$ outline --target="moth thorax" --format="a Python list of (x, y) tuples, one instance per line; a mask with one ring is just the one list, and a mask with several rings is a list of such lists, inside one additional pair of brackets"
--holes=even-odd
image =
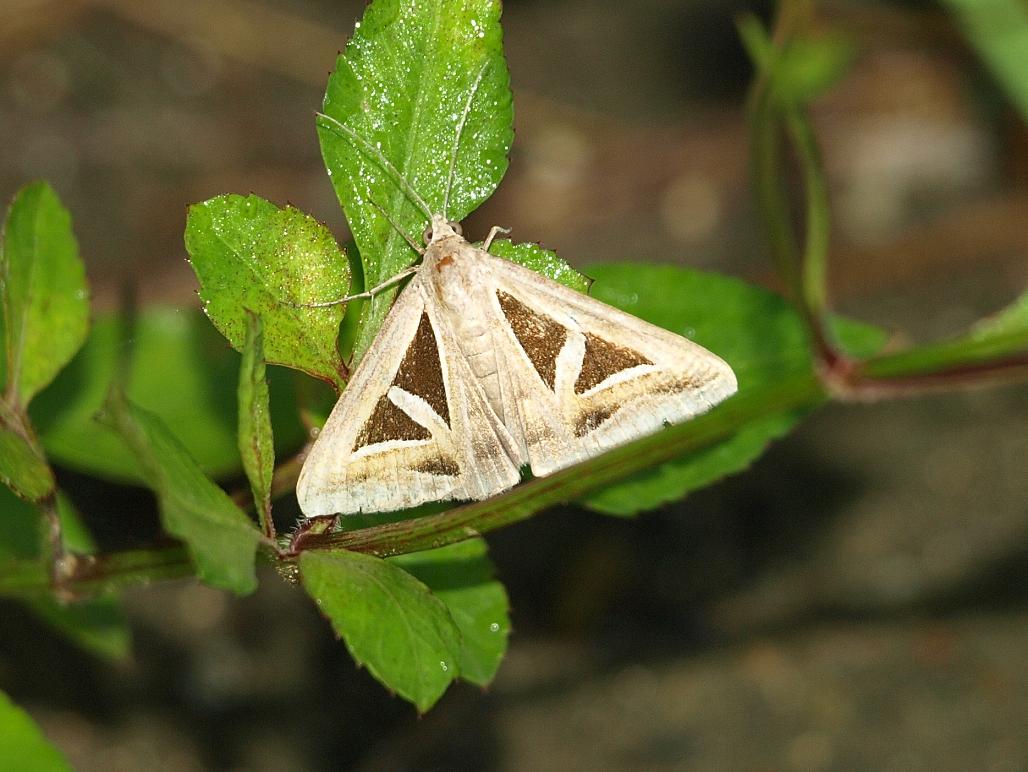
[(470, 282), (469, 272), (460, 264), (461, 258), (458, 250), (441, 249), (437, 255), (430, 273), (430, 279), (436, 294), (441, 303), (459, 313), (464, 313), (471, 302), (474, 289)]

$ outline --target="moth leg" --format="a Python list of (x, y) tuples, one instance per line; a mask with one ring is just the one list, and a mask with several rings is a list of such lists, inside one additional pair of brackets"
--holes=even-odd
[(488, 252), (489, 247), (496, 236), (501, 233), (507, 235), (511, 233), (511, 229), (500, 226), (493, 226), (490, 230), (486, 238), (483, 243), (482, 249)]
[(319, 308), (328, 307), (345, 303), (358, 299), (365, 298), (370, 298), (387, 288), (416, 273), (419, 269), (421, 265), (415, 265), (404, 270), (371, 289), (364, 292), (329, 301), (316, 303), (294, 304), (298, 307), (307, 308)]

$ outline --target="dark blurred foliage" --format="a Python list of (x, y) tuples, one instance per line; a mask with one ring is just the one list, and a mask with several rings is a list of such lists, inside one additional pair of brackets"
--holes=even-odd
[[(0, 685), (33, 714), (79, 769), (674, 769), (1023, 769), (1028, 763), (1028, 612), (1025, 589), (1028, 536), (1028, 401), (1024, 387), (823, 410), (746, 473), (635, 521), (608, 519), (572, 508), (551, 512), (489, 538), (514, 608), (512, 650), (492, 690), (457, 686), (423, 719), (356, 668), (305, 597), (269, 574), (255, 596), (239, 601), (188, 582), (135, 590), (126, 597), (137, 645), (132, 663), (112, 666), (82, 655), (8, 603), (0, 610)], [(220, 193), (253, 191), (311, 212), (345, 238), (345, 225), (320, 162), (313, 123), (326, 75), (363, 5), (325, 0), (5, 0), (0, 12), (0, 193), (7, 199), (27, 178), (48, 177), (72, 212), (99, 308), (111, 309), (124, 282), (138, 283), (144, 302), (195, 307), (195, 283), (181, 243), (185, 205)], [(519, 129), (508, 179), (464, 229), (480, 235), (494, 222), (513, 227), (516, 238), (541, 241), (575, 264), (617, 259), (675, 261), (775, 285), (750, 193), (744, 106), (750, 69), (735, 36), (733, 17), (746, 8), (768, 18), (770, 3), (576, 0), (507, 1), (505, 30)], [(818, 103), (814, 115), (833, 191), (832, 294), (838, 307), (917, 341), (953, 333), (1014, 298), (1028, 280), (1028, 144), (1025, 127), (945, 14), (933, 3), (821, 3), (824, 28), (852, 38), (860, 52), (849, 75)], [(155, 533), (151, 497), (62, 473), (63, 482), (108, 543), (133, 545)]]

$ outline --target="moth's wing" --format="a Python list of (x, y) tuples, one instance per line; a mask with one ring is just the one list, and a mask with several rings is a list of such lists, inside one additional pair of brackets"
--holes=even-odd
[(520, 471), (506, 453), (504, 430), (468, 372), (468, 365), (446, 341), (454, 337), (440, 329), (445, 322), (425, 290), (420, 276), (415, 276), (398, 298), (371, 347), (367, 351), (311, 449), (301, 471), (296, 490), (300, 507), (307, 517), (325, 514), (400, 510), (429, 501), (484, 498), (517, 483)]
[(545, 475), (662, 428), (665, 424), (678, 423), (704, 412), (737, 391), (736, 377), (727, 363), (698, 344), (568, 288), (507, 260), (486, 256), (492, 286), (487, 296), (494, 316), (493, 333), (497, 349), (512, 352), (509, 357), (499, 356), (503, 404), (512, 406), (515, 421), (507, 420), (507, 428), (526, 454), (535, 475)]

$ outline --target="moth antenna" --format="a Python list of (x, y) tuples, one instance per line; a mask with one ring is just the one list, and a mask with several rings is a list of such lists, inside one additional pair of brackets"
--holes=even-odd
[(341, 132), (379, 162), (380, 166), (393, 176), (400, 188), (407, 196), (422, 212), (428, 220), (432, 220), (432, 212), (430, 208), (406, 179), (380, 150), (358, 134), (352, 129), (333, 117), (318, 111), (317, 116), (324, 120), (329, 128), (337, 133)]
[(480, 69), (469, 92), (463, 111), (457, 126), (456, 134), (452, 150), (448, 175), (444, 196), (443, 209), (443, 215), (445, 219), (449, 219), (447, 213), (450, 195), (454, 178), (456, 161), (463, 132), (470, 113), (474, 98), (490, 62), (486, 62)]
[(425, 249), (412, 238), (386, 210), (374, 201), (370, 200), (371, 205), (375, 207), (389, 223), (393, 228), (408, 244), (416, 253), (423, 256)]

